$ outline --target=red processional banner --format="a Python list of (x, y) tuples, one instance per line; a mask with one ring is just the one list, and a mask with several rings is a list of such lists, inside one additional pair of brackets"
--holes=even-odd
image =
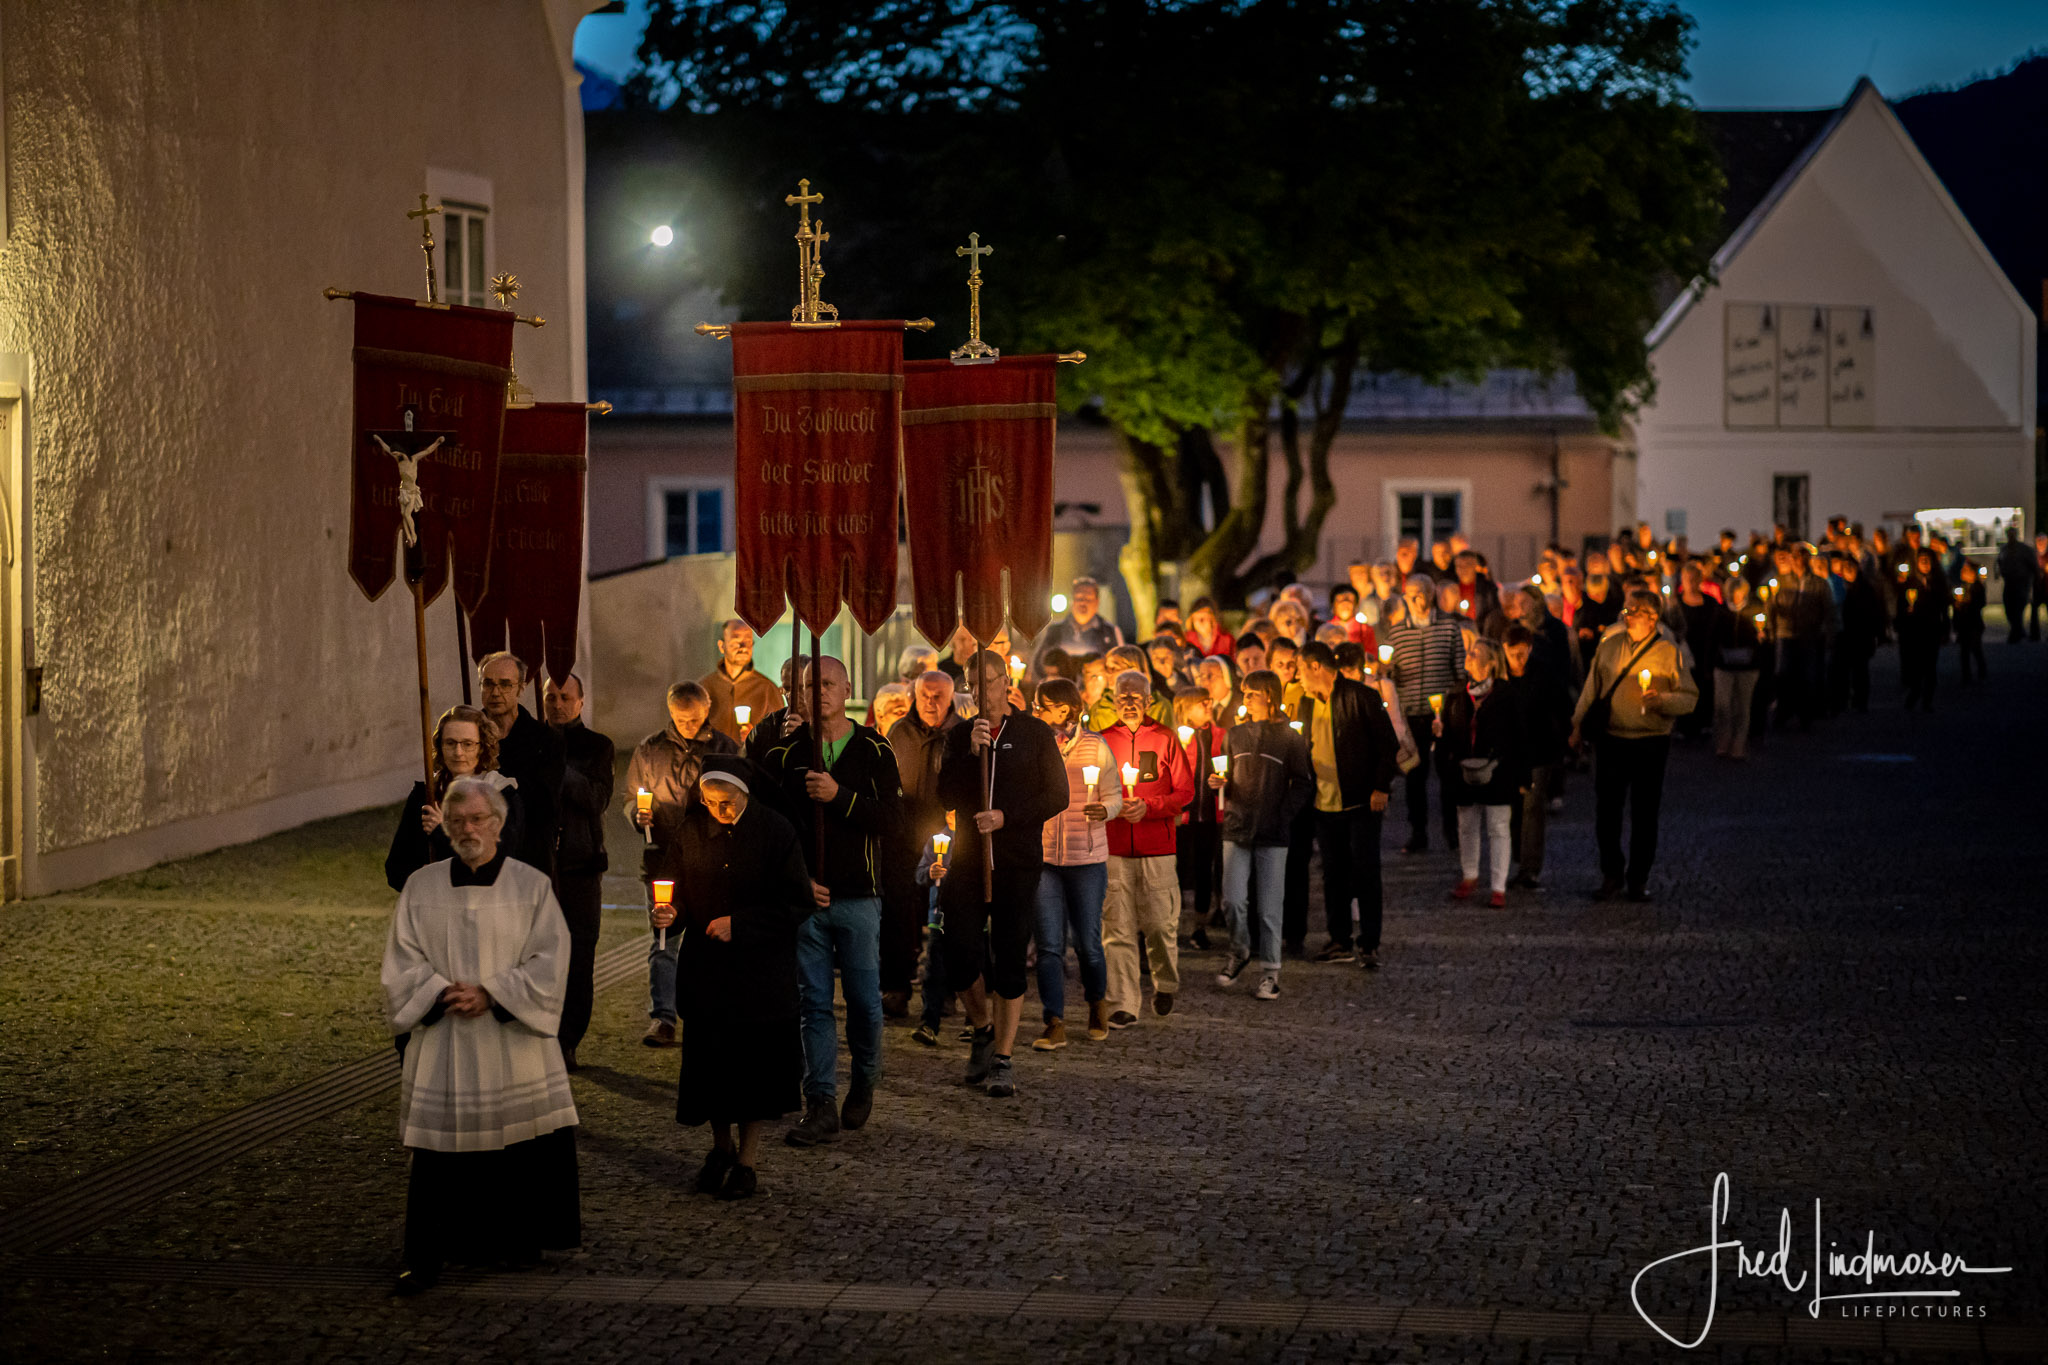
[(742, 323), (733, 325), (736, 452), (735, 488), (736, 614), (761, 634), (769, 630), (789, 603), (805, 626), (821, 635), (836, 617), (842, 602), (865, 631), (874, 632), (893, 612), (895, 603), (903, 326), (900, 321), (850, 321), (828, 329), (797, 328), (787, 323)]
[(405, 298), (357, 293), (355, 297), (350, 575), (373, 601), (390, 585), (398, 569), (401, 533), (409, 526), (417, 537), (426, 600), (434, 600), (453, 576), (458, 602), (472, 610), (485, 594), (514, 319), (510, 312), (455, 306), (427, 306)]
[(1004, 623), (1003, 576), (1008, 571), (1010, 620), (1020, 633), (1036, 636), (1049, 623), (1055, 418), (1055, 356), (1004, 358), (990, 364), (957, 365), (949, 361), (917, 361), (906, 364), (903, 420), (906, 512), (916, 626), (926, 639), (943, 650), (959, 620), (984, 643), (994, 637)]
[(587, 412), (583, 402), (559, 402), (506, 408), (488, 586), (483, 599), (470, 615), (471, 649), (475, 658), (505, 648), (530, 664), (544, 666), (550, 679), (562, 680), (574, 668), (584, 563)]

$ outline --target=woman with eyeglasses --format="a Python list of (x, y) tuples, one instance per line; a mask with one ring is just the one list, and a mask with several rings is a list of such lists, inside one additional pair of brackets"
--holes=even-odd
[(410, 875), (423, 866), (455, 856), (449, 838), (442, 826), (441, 802), (451, 782), (460, 777), (476, 777), (490, 784), (506, 802), (508, 812), (500, 833), (499, 847), (516, 850), (523, 829), (522, 810), (516, 781), (498, 772), (498, 734), (480, 709), (457, 705), (441, 715), (433, 734), (434, 776), (431, 794), (427, 782), (414, 782), (399, 820), (385, 864), (387, 882), (394, 891), (402, 890)]

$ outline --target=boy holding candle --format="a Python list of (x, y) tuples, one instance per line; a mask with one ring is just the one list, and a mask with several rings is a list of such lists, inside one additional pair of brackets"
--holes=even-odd
[(944, 924), (939, 905), (939, 888), (952, 866), (950, 856), (956, 820), (952, 811), (944, 811), (943, 826), (927, 839), (915, 871), (915, 885), (925, 888), (926, 954), (922, 984), (921, 1019), (912, 1039), (927, 1047), (938, 1047), (940, 1025), (953, 994), (947, 987), (944, 960)]
[[(1268, 670), (1259, 670), (1244, 678), (1243, 694), (1247, 717), (1226, 735), (1227, 753), (1213, 761), (1204, 781), (1207, 789), (1222, 796), (1223, 901), (1232, 936), (1231, 954), (1216, 984), (1228, 988), (1243, 972), (1257, 946), (1263, 971), (1255, 996), (1266, 1001), (1279, 995), (1285, 862), (1291, 829), (1315, 789), (1306, 742), (1280, 717), (1281, 680)], [(1259, 932), (1255, 946), (1250, 925), (1250, 893), (1255, 875), (1258, 891)]]
[(1194, 798), (1185, 811), (1177, 835), (1177, 875), (1182, 889), (1193, 891), (1192, 943), (1204, 951), (1210, 947), (1206, 931), (1211, 922), (1212, 902), (1219, 873), (1218, 807), (1216, 793), (1202, 778), (1211, 771), (1211, 759), (1223, 751), (1221, 729), (1213, 723), (1211, 699), (1202, 687), (1183, 687), (1175, 693), (1176, 732), (1196, 781)]

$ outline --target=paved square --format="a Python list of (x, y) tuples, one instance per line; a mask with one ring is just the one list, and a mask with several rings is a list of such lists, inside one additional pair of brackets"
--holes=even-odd
[[(901, 1026), (886, 1031), (888, 1077), (869, 1128), (816, 1151), (765, 1148), (760, 1199), (730, 1206), (685, 1192), (706, 1140), (671, 1121), (676, 1054), (638, 1047), (644, 1002), (627, 914), (606, 924), (622, 983), (602, 995), (578, 1079), (586, 1250), (529, 1275), (460, 1275), (421, 1301), (389, 1300), (405, 1175), (389, 1089), (334, 1105), (281, 1134), (129, 1197), (83, 1237), (53, 1199), (64, 1173), (102, 1169), (107, 1190), (147, 1187), (121, 1125), (56, 1126), (46, 1178), (6, 1183), (0, 1357), (12, 1360), (469, 1360), (916, 1359), (1678, 1359), (1630, 1308), (1629, 1281), (1648, 1262), (1702, 1244), (1715, 1175), (1732, 1182), (1725, 1237), (1774, 1248), (1781, 1208), (1790, 1209), (1796, 1266), (1810, 1266), (1814, 1200), (1839, 1251), (1949, 1251), (2012, 1274), (1963, 1277), (1959, 1302), (1985, 1314), (1953, 1323), (1803, 1315), (1801, 1297), (1724, 1265), (1709, 1352), (1717, 1359), (1869, 1359), (1884, 1354), (2042, 1359), (2048, 1307), (2040, 1238), (2048, 1186), (2040, 849), (2048, 651), (1996, 647), (1989, 688), (1944, 692), (1936, 716), (1900, 714), (1884, 653), (1878, 712), (1770, 740), (1743, 766), (1681, 748), (1672, 763), (1653, 906), (1591, 903), (1590, 780), (1576, 777), (1552, 838), (1551, 890), (1493, 911), (1448, 901), (1449, 856), (1389, 857), (1385, 969), (1288, 963), (1276, 1003), (1211, 986), (1217, 955), (1184, 951), (1187, 991), (1173, 1016), (1050, 1055), (1019, 1051), (1019, 1097), (1000, 1103), (955, 1084), (965, 1047), (919, 1050)], [(123, 1096), (153, 1143), (248, 1099), (207, 1107), (172, 1045), (153, 1061), (186, 1117), (154, 1113), (147, 1079)], [(6, 959), (9, 976), (103, 962), (106, 941), (50, 934)], [(1647, 1295), (1674, 1336), (1697, 1335), (1706, 1305), (1703, 1278), (1681, 1272)], [(371, 1056), (381, 1043), (357, 1013), (341, 1058)], [(9, 1086), (14, 1098), (51, 1059), (41, 1042)], [(129, 959), (108, 987), (117, 1000), (152, 964)], [(105, 1047), (82, 1017), (63, 1046)]]

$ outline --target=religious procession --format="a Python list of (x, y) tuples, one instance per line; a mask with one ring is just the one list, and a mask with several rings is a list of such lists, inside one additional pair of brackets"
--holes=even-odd
[[(803, 179), (794, 193), (800, 298), (788, 322), (700, 324), (699, 335), (733, 346), (737, 593), (709, 672), (666, 689), (667, 726), (635, 744), (619, 781), (617, 745), (581, 722), (585, 685), (562, 659), (575, 631), (573, 532), (562, 526), (555, 556), (506, 557), (506, 498), (469, 628), (481, 704), (422, 719), (427, 769), (401, 814), (385, 869), (400, 899), (382, 975), (405, 1071), (401, 1127), (413, 1157), (400, 1295), (425, 1292), (450, 1260), (537, 1257), (579, 1244), (571, 1076), (590, 1023), (607, 811), (616, 803), (638, 833), (649, 925), (647, 1047), (679, 1051), (676, 1122), (710, 1131), (694, 1190), (727, 1202), (759, 1193), (765, 1139), (798, 1151), (854, 1140), (884, 1102), (883, 1030), (916, 1014), (916, 1044), (964, 1051), (958, 1081), (998, 1101), (1018, 1095), (1023, 1060), (1202, 1008), (1206, 990), (1278, 1000), (1286, 960), (1382, 967), (1383, 835), (1397, 788), (1407, 831), (1399, 856), (1450, 855), (1445, 896), (1505, 912), (1546, 885), (1547, 826), (1576, 774), (1594, 793), (1598, 900), (1653, 904), (1660, 807), (1674, 740), (1737, 762), (1769, 734), (1867, 710), (1878, 648), (1895, 643), (1908, 709), (1934, 709), (1937, 654), (1953, 639), (1965, 682), (1984, 669), (1986, 573), (1941, 535), (1911, 524), (1898, 540), (1835, 516), (1820, 541), (1728, 528), (1708, 550), (1626, 525), (1596, 554), (1548, 544), (1527, 579), (1501, 581), (1465, 534), (1399, 540), (1389, 561), (1358, 560), (1322, 597), (1291, 580), (1228, 613), (1212, 598), (1160, 601), (1138, 640), (1103, 616), (1100, 581), (1051, 582), (1057, 368), (1084, 353), (1005, 357), (981, 338), (982, 242), (967, 240), (970, 335), (945, 360), (905, 361), (901, 336), (929, 320), (842, 320), (823, 298), (824, 196)], [(496, 375), (455, 346), (423, 352), (465, 309), (419, 324), (400, 302), (358, 297), (359, 544), (385, 555), (359, 582), (389, 582), (395, 520), (417, 611), (432, 580), (464, 584), (461, 547), (493, 500), (420, 480), (420, 461), (465, 438), (430, 471), (488, 464), (484, 436), (425, 428), (377, 400), (435, 393), (429, 414), (491, 413)], [(918, 633), (867, 699), (820, 639), (843, 610), (871, 634), (896, 612), (899, 501)], [(500, 479), (574, 475), (584, 408), (505, 402)], [(1997, 560), (2015, 644), (2041, 596), (2043, 551), (2011, 530)], [(758, 640), (787, 615), (809, 635), (772, 681), (752, 666)], [(442, 400), (434, 374), (473, 374), (477, 390)], [(507, 341), (515, 313), (476, 317)], [(549, 414), (548, 435), (513, 435)], [(454, 557), (432, 569), (422, 543)]]
[(394, 1365), (420, 1360), (1400, 1361), (1682, 1359), (1698, 1347), (1791, 1362), (2048, 1359), (2038, 822), (2048, 672), (2041, 282), (2048, 277), (2048, 59), (2024, 5), (1744, 7), (1729, 0), (887, 0), (829, 5), (688, 0), (0, 0), (0, 1197), (0, 1361)]

